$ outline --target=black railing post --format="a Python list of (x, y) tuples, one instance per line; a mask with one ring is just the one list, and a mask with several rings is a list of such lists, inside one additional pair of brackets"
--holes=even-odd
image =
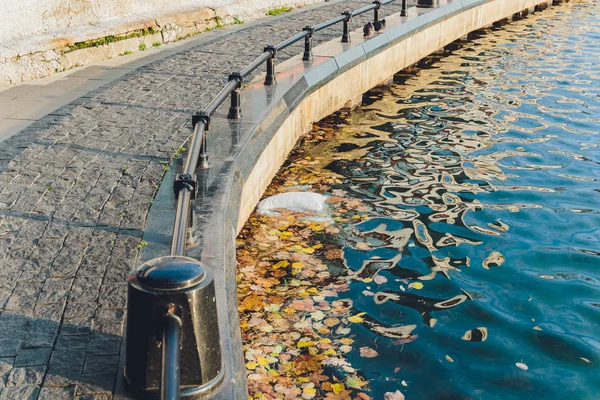
[(372, 3), (376, 6), (374, 9), (374, 22), (380, 21), (379, 20), (379, 13), (381, 6), (381, 1), (375, 1)]
[(161, 399), (166, 400), (180, 400), (180, 328), (181, 322), (180, 318), (174, 315), (175, 305), (169, 305), (169, 310), (165, 317), (165, 325), (162, 334), (162, 357), (161, 380), (160, 385)]
[(183, 256), (171, 255), (148, 260), (132, 272), (128, 277), (127, 340), (124, 376), (128, 388), (136, 397), (145, 399), (162, 397), (162, 399), (197, 398), (212, 392), (222, 383), (225, 374), (222, 363), (215, 285), (212, 272), (197, 260)]
[(185, 247), (188, 248), (193, 247), (198, 244), (198, 238), (196, 230), (196, 219), (193, 207), (193, 202), (196, 198), (197, 190), (197, 179), (195, 175), (184, 173), (176, 175), (173, 187), (175, 196), (177, 200), (181, 191), (185, 188), (189, 193), (189, 197), (187, 227), (185, 234)]
[(241, 88), (243, 80), (242, 75), (238, 72), (229, 75), (229, 81), (235, 80), (239, 81), (236, 87), (232, 92), (231, 95), (231, 103), (227, 117), (229, 119), (242, 119), (241, 106)]
[(343, 31), (342, 40), (340, 40), (344, 43), (349, 43), (350, 41), (349, 28), (349, 24), (351, 20), (352, 14), (351, 12), (345, 12), (341, 14), (345, 17), (345, 18), (343, 22)]
[(266, 65), (267, 63), (266, 70), (266, 75), (264, 84), (270, 86), (277, 85), (275, 70), (275, 60), (277, 49), (273, 46), (268, 46), (264, 48), (264, 52), (270, 52), (271, 56), (267, 60)]
[(307, 32), (307, 34), (305, 38), (305, 44), (303, 57), (303, 61), (312, 61), (313, 59), (312, 46), (312, 38), (314, 33), (314, 29), (310, 26), (307, 26), (302, 29)]
[(201, 169), (206, 169), (210, 168), (208, 151), (207, 146), (207, 132), (210, 128), (210, 115), (205, 112), (200, 112), (193, 115), (192, 119), (194, 128), (198, 122), (203, 121), (204, 125), (201, 135), (202, 135), (201, 144), (198, 161), (199, 167)]
[(403, 17), (407, 16), (407, 0), (402, 0), (401, 11), (400, 16), (404, 16)]

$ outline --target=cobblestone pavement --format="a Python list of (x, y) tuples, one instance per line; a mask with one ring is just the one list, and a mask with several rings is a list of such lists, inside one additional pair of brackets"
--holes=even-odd
[[(264, 46), (285, 39), (306, 25), (322, 22), (347, 10), (370, 4), (371, 0), (356, 0), (331, 4), (253, 26), (141, 68), (85, 96), (41, 119), (0, 145), (0, 399), (110, 399), (115, 388), (126, 306), (126, 277), (135, 264), (145, 219), (163, 174), (164, 165), (191, 132), (191, 113), (203, 108), (226, 82), (227, 73), (240, 69), (261, 52)], [(324, 41), (340, 35), (341, 25), (315, 36), (315, 41)], [(278, 54), (280, 61), (302, 51), (300, 43)], [(352, 22), (356, 29), (373, 15), (369, 12)], [(399, 11), (399, 2), (385, 7), (382, 16)]]

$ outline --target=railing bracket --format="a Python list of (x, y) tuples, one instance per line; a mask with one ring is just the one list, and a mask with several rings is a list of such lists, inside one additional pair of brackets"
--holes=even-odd
[(174, 190), (175, 198), (178, 198), (179, 192), (184, 189), (188, 189), (191, 194), (191, 200), (194, 200), (196, 198), (197, 190), (197, 177), (190, 174), (182, 173), (184, 174), (178, 174), (175, 179), (173, 187)]

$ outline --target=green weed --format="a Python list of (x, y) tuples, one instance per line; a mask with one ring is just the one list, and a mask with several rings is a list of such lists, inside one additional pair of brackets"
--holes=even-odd
[(287, 12), (291, 11), (295, 8), (294, 7), (288, 6), (283, 6), (281, 7), (269, 9), (267, 12), (267, 15), (272, 16), (278, 15)]

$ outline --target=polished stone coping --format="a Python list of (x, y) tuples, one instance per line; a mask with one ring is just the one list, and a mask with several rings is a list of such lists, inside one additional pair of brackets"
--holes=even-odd
[[(361, 29), (351, 32), (351, 43), (342, 43), (337, 39), (314, 48), (314, 61), (303, 62), (300, 55), (276, 65), (278, 86), (264, 86), (260, 76), (242, 90), (242, 120), (226, 120), (228, 104), (224, 104), (212, 118), (208, 139), (211, 169), (198, 172), (200, 192), (194, 208), (198, 221), (199, 246), (189, 249), (187, 255), (199, 259), (214, 272), (217, 293), (218, 313), (226, 375), (224, 383), (209, 398), (220, 399), (247, 398), (246, 375), (244, 364), (237, 303), (235, 245), (236, 236), (274, 176), (299, 138), (311, 128), (312, 124), (341, 108), (371, 88), (389, 81), (393, 74), (472, 31), (483, 28), (525, 10), (532, 12), (539, 5), (551, 5), (553, 0), (442, 0), (438, 9), (409, 8), (408, 17), (386, 16), (387, 28), (385, 32), (370, 39), (363, 39)], [(175, 205), (172, 188), (173, 175), (182, 167), (180, 159), (166, 175), (149, 214), (143, 239), (150, 244), (141, 251), (140, 262), (169, 253)]]

